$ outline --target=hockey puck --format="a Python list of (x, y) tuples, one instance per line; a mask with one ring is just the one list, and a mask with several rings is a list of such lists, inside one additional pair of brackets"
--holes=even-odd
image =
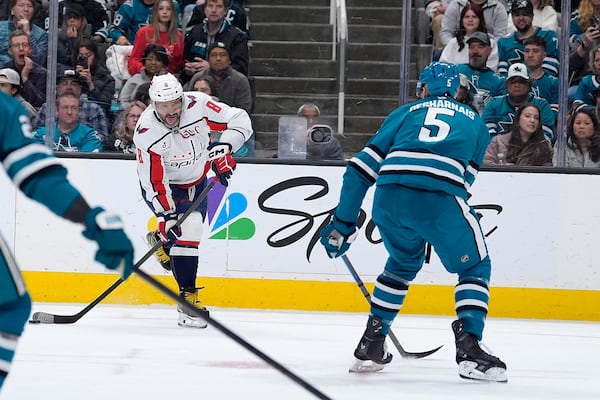
[(31, 324), (39, 324), (42, 322), (38, 320), (29, 320), (28, 322)]

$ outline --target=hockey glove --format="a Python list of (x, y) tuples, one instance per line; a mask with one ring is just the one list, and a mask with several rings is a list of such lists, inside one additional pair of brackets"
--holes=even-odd
[(236, 163), (231, 154), (232, 145), (228, 143), (218, 142), (214, 142), (209, 145), (207, 149), (209, 153), (208, 159), (211, 164), (212, 169), (222, 185), (224, 186), (228, 186), (228, 181), (236, 167)]
[(123, 224), (119, 215), (110, 213), (99, 207), (97, 207), (87, 212), (84, 219), (85, 227), (83, 234), (85, 237), (98, 243), (98, 249), (95, 256), (95, 260), (105, 265), (108, 269), (117, 270), (125, 280), (131, 273), (133, 269), (133, 246), (123, 229)]
[(182, 233), (180, 227), (174, 227), (177, 221), (177, 214), (173, 212), (159, 214), (157, 218), (158, 222), (158, 233), (160, 238), (163, 243), (168, 243), (173, 244), (180, 238)]
[(320, 233), (320, 241), (323, 245), (327, 253), (330, 258), (336, 258), (341, 256), (349, 249), (350, 245), (355, 239), (357, 235), (356, 227), (356, 223), (348, 223), (340, 220), (334, 215), (330, 223), (323, 228)]

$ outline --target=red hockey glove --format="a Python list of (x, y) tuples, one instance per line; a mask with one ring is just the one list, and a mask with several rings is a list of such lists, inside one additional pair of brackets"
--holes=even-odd
[(231, 154), (232, 145), (228, 143), (214, 142), (209, 145), (207, 149), (209, 153), (208, 159), (211, 163), (211, 167), (220, 182), (224, 186), (228, 186), (228, 181), (236, 167), (236, 163)]

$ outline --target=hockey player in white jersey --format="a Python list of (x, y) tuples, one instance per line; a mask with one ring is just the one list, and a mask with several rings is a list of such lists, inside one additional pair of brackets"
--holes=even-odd
[[(155, 235), (151, 233), (149, 241), (160, 240), (164, 243), (165, 250), (164, 259), (170, 256), (170, 267), (177, 282), (182, 298), (194, 305), (200, 306), (196, 282), (198, 262), (198, 249), (202, 235), (207, 206), (206, 199), (178, 228), (172, 229), (180, 215), (184, 213), (206, 186), (208, 173), (211, 168), (222, 185), (226, 186), (237, 164), (232, 156), (252, 135), (251, 121), (246, 111), (217, 102), (203, 92), (184, 92), (179, 81), (171, 74), (154, 76), (148, 93), (152, 103), (143, 113), (138, 121), (133, 139), (137, 149), (137, 167), (142, 193), (147, 204), (158, 219), (158, 229)], [(208, 325), (202, 318), (190, 316), (179, 307), (178, 325), (186, 327), (203, 328)], [(219, 142), (210, 143), (210, 131), (222, 131)]]
[(462, 378), (506, 382), (506, 364), (499, 359), (485, 352), (480, 346), (488, 307), (491, 264), (484, 237), (475, 210), (467, 204), (468, 190), (475, 179), (491, 137), (483, 121), (475, 111), (453, 98), (458, 90), (460, 79), (456, 65), (438, 62), (425, 67), (420, 77), (424, 98), (398, 108), (389, 115), (364, 149), (349, 161), (344, 177), (339, 203), (332, 219), (321, 231), (321, 241), (330, 257), (339, 257), (348, 249), (356, 233), (361, 203), (370, 186), (376, 184), (372, 215), (389, 256), (383, 271), (376, 280), (367, 327), (354, 353), (356, 360), (350, 372), (377, 371), (393, 360), (385, 345), (385, 340), (394, 319), (402, 306), (410, 284), (424, 265), (426, 242), (432, 243), (447, 271), (458, 274), (458, 282), (455, 289), (455, 305), (458, 319), (452, 323), (456, 347), (456, 361), (459, 366), (459, 374)]

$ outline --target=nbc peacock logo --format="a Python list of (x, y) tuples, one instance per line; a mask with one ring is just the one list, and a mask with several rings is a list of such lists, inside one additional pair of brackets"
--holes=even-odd
[(209, 194), (208, 199), (207, 216), (210, 228), (209, 239), (222, 240), (248, 240), (255, 235), (256, 227), (253, 221), (243, 215), (247, 209), (248, 202), (245, 196), (237, 191), (226, 195), (226, 188), (220, 184), (216, 184)]

